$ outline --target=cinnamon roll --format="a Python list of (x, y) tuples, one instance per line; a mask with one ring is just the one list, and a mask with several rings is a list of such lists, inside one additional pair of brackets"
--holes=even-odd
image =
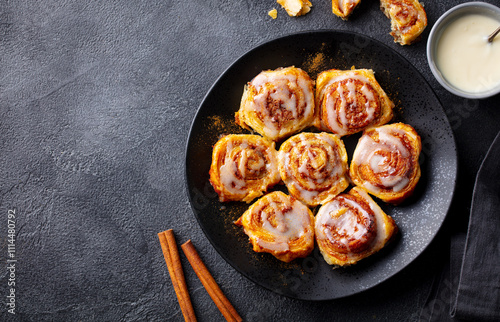
[(257, 135), (232, 134), (223, 137), (216, 143), (213, 149), (211, 166), (209, 172), (210, 178), (210, 182), (217, 193), (221, 202), (230, 201), (240, 201), (249, 202), (258, 197), (262, 196), (266, 190), (281, 181), (278, 169), (277, 154), (274, 143)]
[(264, 196), (254, 203), (249, 208), (235, 223), (236, 225), (243, 226), (245, 232), (248, 236), (255, 252), (266, 252), (271, 254), (283, 262), (289, 262), (300, 257), (305, 257), (310, 254), (314, 247), (314, 217), (310, 209), (299, 201), (292, 197), (280, 191), (275, 191)]
[(344, 71), (333, 69), (319, 73), (316, 83), (316, 105), (318, 113), (315, 123), (316, 127), (324, 131), (330, 131), (341, 136), (348, 135), (362, 131), (367, 128), (384, 124), (390, 121), (393, 115), (392, 109), (394, 105), (376, 80), (373, 71), (368, 69), (356, 69)]
[(306, 72), (298, 68), (292, 67), (287, 67), (274, 70), (263, 71), (259, 74), (250, 82), (245, 87), (239, 110), (235, 115), (236, 123), (245, 128), (252, 129), (258, 133), (271, 140), (276, 141), (298, 132), (311, 125), (315, 116), (315, 111), (313, 82)]
[(366, 130), (359, 140), (354, 152), (349, 174), (354, 184), (364, 189), (371, 194), (388, 203), (397, 204), (412, 194), (421, 175), (421, 171), (418, 161), (421, 150), (421, 138), (409, 124), (397, 123)]
[(321, 206), (315, 218), (315, 230), (317, 245), (327, 264), (343, 266), (352, 265), (382, 249), (398, 230), (394, 220), (381, 209), (366, 192), (356, 186), (346, 194), (341, 194), (329, 202)]
[(332, 12), (336, 15), (344, 20), (347, 20), (348, 18), (352, 13), (358, 4), (359, 4), (360, 0), (332, 0)]
[(381, 0), (381, 9), (384, 13), (391, 21), (391, 28), (392, 30), (390, 34), (394, 37), (394, 41), (399, 43), (402, 45), (407, 45), (411, 44), (419, 39), (421, 34), (427, 26), (427, 17), (423, 5), (417, 0)]
[(347, 154), (343, 143), (337, 135), (326, 133), (301, 133), (290, 138), (282, 144), (278, 152), (279, 170), (282, 179), (286, 185), (290, 194), (304, 203), (309, 206), (314, 206), (325, 203), (347, 188), (349, 184), (347, 178)]

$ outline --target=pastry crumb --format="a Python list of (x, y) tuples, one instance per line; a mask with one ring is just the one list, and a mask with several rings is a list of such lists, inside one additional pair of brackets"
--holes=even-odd
[(271, 18), (272, 16), (272, 19), (276, 19), (277, 17), (277, 10), (274, 8), (268, 12), (268, 14)]
[(311, 10), (312, 4), (309, 0), (277, 0), (278, 5), (279, 4), (285, 9), (289, 16), (299, 16), (303, 15), (307, 13)]

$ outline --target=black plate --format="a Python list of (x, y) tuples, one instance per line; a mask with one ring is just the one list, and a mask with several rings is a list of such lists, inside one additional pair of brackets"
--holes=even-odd
[[(230, 66), (219, 78), (205, 97), (192, 124), (186, 151), (186, 176), (188, 193), (194, 214), (207, 237), (215, 248), (225, 260), (246, 277), (258, 284), (277, 293), (298, 299), (319, 300), (339, 298), (360, 292), (376, 285), (394, 275), (410, 263), (429, 245), (444, 221), (454, 192), (457, 170), (457, 157), (454, 139), (449, 123), (438, 99), (426, 81), (410, 63), (390, 48), (379, 42), (362, 35), (349, 32), (331, 31), (315, 31), (290, 35), (263, 44), (245, 54)], [(234, 123), (234, 114), (238, 109), (244, 85), (261, 71), (292, 65), (302, 68), (315, 77), (320, 71), (332, 68), (348, 69), (352, 67), (373, 69), (379, 82), (396, 105), (396, 121), (403, 121), (413, 126), (422, 137), (423, 151), (421, 159), (422, 177), (413, 196), (402, 205), (395, 207), (378, 202), (386, 212), (394, 218), (401, 231), (396, 241), (378, 253), (350, 267), (333, 269), (322, 259), (317, 248), (308, 258), (296, 260), (287, 264), (280, 262), (271, 255), (253, 252), (246, 236), (240, 227), (232, 224), (249, 206), (241, 202), (220, 203), (208, 180), (208, 175), (211, 159), (212, 147), (222, 133), (248, 133)], [(355, 135), (344, 139), (350, 156), (359, 136)]]

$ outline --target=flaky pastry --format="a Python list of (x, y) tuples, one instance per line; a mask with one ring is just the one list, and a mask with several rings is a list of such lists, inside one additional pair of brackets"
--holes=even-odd
[(315, 231), (317, 244), (323, 257), (328, 264), (342, 266), (352, 265), (382, 249), (398, 230), (394, 220), (384, 212), (364, 190), (356, 187), (346, 194), (341, 194), (320, 208), (315, 218)]
[(419, 160), (421, 149), (421, 140), (414, 128), (409, 125), (401, 123), (396, 123), (366, 130), (359, 140), (354, 152), (350, 167), (350, 177), (353, 183), (375, 196), (386, 202), (394, 204), (400, 203), (412, 194), (421, 175)]
[(393, 115), (392, 109), (394, 105), (376, 80), (373, 71), (369, 69), (364, 69), (342, 70), (333, 69), (322, 72), (318, 75), (316, 83), (316, 107), (318, 115), (314, 124), (323, 131), (330, 131), (341, 136), (348, 135), (362, 131), (367, 128), (384, 124), (390, 121)]
[(221, 202), (230, 201), (239, 201), (250, 202), (254, 199), (261, 196), (266, 192), (268, 188), (280, 182), (277, 159), (277, 153), (274, 142), (268, 140), (257, 135), (232, 134), (223, 137), (215, 144), (212, 154), (212, 162), (209, 172), (210, 178), (210, 182), (217, 193)]
[(235, 116), (236, 123), (245, 128), (252, 129), (263, 136), (271, 140), (276, 141), (296, 133), (311, 125), (315, 116), (315, 108), (313, 82), (304, 70), (294, 67), (287, 67), (274, 70), (261, 71), (245, 88), (239, 109)]
[(310, 254), (314, 247), (314, 218), (310, 209), (299, 201), (294, 198), (280, 191), (276, 191), (266, 195), (255, 202), (235, 223), (236, 224), (243, 227), (245, 232), (248, 236), (255, 252), (263, 252), (270, 253), (278, 259), (284, 262), (289, 262), (300, 257), (305, 257)]
[(289, 16), (299, 16), (303, 15), (307, 13), (311, 10), (312, 4), (309, 0), (277, 0), (277, 3), (281, 5), (286, 11)]
[(392, 30), (390, 34), (394, 37), (394, 41), (399, 43), (402, 45), (407, 45), (411, 44), (419, 39), (421, 34), (427, 26), (427, 16), (423, 6), (418, 0), (381, 0), (381, 9), (384, 13), (391, 21), (391, 28)]
[(332, 12), (336, 15), (344, 20), (347, 20), (348, 18), (352, 13), (358, 4), (359, 4), (360, 0), (332, 0)]
[(337, 135), (326, 133), (306, 133), (304, 132), (291, 137), (282, 144), (278, 152), (279, 168), (280, 174), (282, 179), (286, 185), (290, 194), (309, 206), (314, 206), (325, 203), (346, 189), (349, 184), (347, 177), (348, 166), (347, 165), (347, 154), (343, 143)]

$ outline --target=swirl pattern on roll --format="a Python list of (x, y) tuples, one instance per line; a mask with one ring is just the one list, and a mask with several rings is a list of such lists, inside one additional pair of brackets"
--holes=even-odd
[(332, 12), (336, 15), (344, 20), (348, 20), (347, 19), (352, 13), (356, 7), (360, 2), (360, 0), (332, 0)]
[(351, 70), (345, 71), (332, 69), (319, 74), (316, 83), (316, 103), (318, 114), (315, 124), (318, 128), (324, 131), (329, 131), (342, 136), (353, 134), (370, 127), (382, 125), (390, 121), (393, 115), (392, 110), (394, 105), (376, 80), (372, 70), (365, 69)]
[(210, 177), (210, 181), (214, 189), (218, 193), (220, 202), (229, 201), (240, 201), (249, 202), (258, 197), (262, 196), (266, 190), (281, 181), (278, 169), (277, 153), (274, 142), (268, 140), (257, 135), (232, 134), (223, 137), (214, 145), (212, 156), (212, 161), (209, 173)]
[(350, 177), (354, 184), (361, 187), (373, 195), (386, 202), (398, 204), (412, 194), (421, 175), (421, 171), (418, 161), (421, 150), (421, 139), (413, 127), (402, 123), (397, 123), (366, 130), (359, 140), (354, 152), (350, 168)]
[(404, 45), (408, 45), (418, 40), (421, 34), (427, 26), (427, 16), (423, 6), (418, 0), (381, 0), (381, 9), (384, 13), (391, 21), (391, 28), (392, 30), (390, 34), (394, 37), (394, 41)]
[(314, 217), (310, 209), (299, 201), (292, 197), (280, 191), (276, 191), (266, 195), (255, 202), (235, 223), (236, 224), (243, 227), (245, 232), (248, 236), (255, 252), (263, 252), (270, 253), (278, 259), (284, 262), (289, 262), (299, 257), (303, 258), (310, 254), (314, 247)]
[(384, 247), (397, 231), (397, 227), (393, 219), (387, 215), (383, 211), (364, 190), (356, 187), (346, 194), (341, 194), (329, 202), (320, 207), (315, 218), (315, 231), (317, 244), (323, 257), (328, 264), (333, 265), (345, 266), (354, 264), (378, 251)]
[(287, 67), (274, 70), (262, 71), (250, 82), (245, 87), (239, 110), (235, 115), (236, 123), (245, 128), (251, 129), (272, 141), (276, 141), (296, 133), (311, 125), (315, 116), (315, 107), (313, 82), (305, 71), (295, 67)]
[(328, 201), (346, 189), (349, 184), (346, 176), (348, 171), (347, 160), (347, 154), (343, 143), (337, 135), (326, 133), (305, 133), (305, 132), (291, 137), (282, 144), (278, 153), (279, 167), (279, 171), (282, 179), (286, 185), (290, 194), (304, 203), (309, 206), (315, 206)]

